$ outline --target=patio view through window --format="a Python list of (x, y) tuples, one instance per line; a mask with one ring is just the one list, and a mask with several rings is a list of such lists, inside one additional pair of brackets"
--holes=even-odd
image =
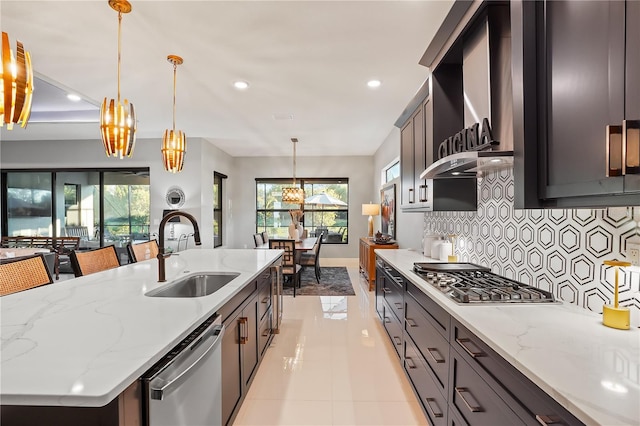
[(271, 238), (288, 238), (288, 228), (291, 222), (289, 210), (301, 209), (304, 213), (302, 220), (302, 224), (309, 237), (313, 237), (324, 231), (323, 243), (338, 244), (348, 244), (348, 196), (349, 189), (348, 178), (310, 178), (298, 179), (298, 183), (305, 191), (305, 205), (282, 203), (282, 187), (291, 186), (291, 179), (278, 179), (256, 178), (256, 232), (267, 232)]
[(3, 171), (1, 175), (2, 179), (3, 195), (2, 235), (17, 236), (81, 236), (81, 247), (95, 247), (112, 244), (123, 245), (132, 240), (149, 240), (150, 216), (149, 169), (89, 170), (77, 170), (27, 170)]

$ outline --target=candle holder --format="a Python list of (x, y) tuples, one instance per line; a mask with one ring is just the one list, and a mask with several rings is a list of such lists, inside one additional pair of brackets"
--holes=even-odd
[(614, 266), (615, 281), (614, 294), (614, 305), (603, 305), (603, 324), (609, 327), (624, 330), (630, 329), (630, 309), (626, 307), (619, 307), (619, 300), (618, 267), (624, 267), (631, 266), (631, 263), (622, 261), (608, 260), (603, 262), (605, 265)]

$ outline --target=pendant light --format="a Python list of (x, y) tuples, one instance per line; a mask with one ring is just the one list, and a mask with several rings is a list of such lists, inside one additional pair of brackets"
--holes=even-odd
[(130, 3), (126, 0), (109, 0), (108, 3), (111, 8), (118, 12), (118, 47), (117, 70), (117, 100), (111, 99), (109, 102), (105, 96), (100, 112), (100, 125), (102, 142), (103, 142), (106, 154), (109, 157), (113, 156), (122, 159), (124, 156), (131, 157), (134, 149), (137, 126), (133, 104), (126, 99), (121, 104), (120, 89), (121, 36), (121, 28), (122, 14), (130, 12), (132, 8)]
[(1, 53), (2, 64), (0, 70), (0, 78), (2, 81), (2, 86), (0, 86), (0, 128), (7, 124), (7, 130), (13, 130), (13, 124), (20, 124), (21, 127), (25, 127), (30, 116), (33, 90), (33, 74), (30, 54), (24, 50), (23, 44), (19, 41), (16, 42), (16, 57), (10, 47), (9, 38), (7, 32), (2, 32)]
[(296, 186), (296, 145), (299, 139), (295, 138), (291, 138), (293, 145), (293, 182), (292, 187), (284, 187), (282, 191), (282, 202), (285, 202), (295, 204), (304, 204), (304, 190)]
[(186, 135), (180, 130), (176, 131), (176, 82), (177, 66), (183, 63), (183, 59), (179, 56), (173, 55), (168, 55), (167, 60), (173, 64), (173, 125), (172, 130), (165, 130), (163, 138), (162, 151), (163, 162), (165, 170), (174, 173), (180, 172), (183, 167), (186, 148)]

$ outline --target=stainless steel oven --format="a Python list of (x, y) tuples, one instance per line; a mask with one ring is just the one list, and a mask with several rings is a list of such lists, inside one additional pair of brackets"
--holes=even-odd
[(142, 377), (146, 426), (216, 426), (222, 424), (221, 396), (221, 343), (224, 330), (220, 315), (216, 314), (208, 319), (171, 351)]

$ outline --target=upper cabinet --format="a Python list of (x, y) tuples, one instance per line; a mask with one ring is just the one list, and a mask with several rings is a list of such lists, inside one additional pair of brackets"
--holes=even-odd
[(638, 136), (640, 113), (640, 1), (535, 1), (511, 1), (514, 121), (516, 207), (571, 207), (636, 205), (640, 204), (640, 141)]

